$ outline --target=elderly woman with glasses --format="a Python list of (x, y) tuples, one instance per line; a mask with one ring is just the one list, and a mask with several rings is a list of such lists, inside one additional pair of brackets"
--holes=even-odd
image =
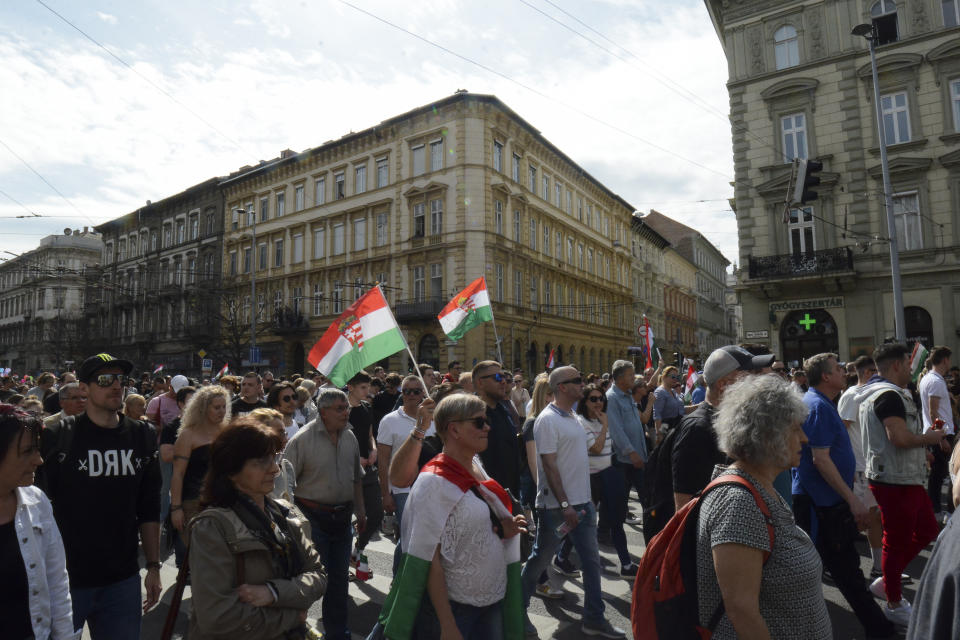
[(732, 475), (748, 482), (759, 496), (755, 498), (746, 486), (733, 483), (722, 484), (706, 492), (700, 500), (696, 539), (696, 558), (700, 624), (706, 626), (720, 614), (712, 635), (716, 639), (755, 637), (804, 640), (833, 638), (821, 586), (822, 563), (812, 541), (794, 522), (792, 511), (774, 489), (774, 480), (783, 470), (798, 466), (806, 437), (802, 427), (809, 410), (787, 381), (776, 375), (748, 376), (726, 390), (714, 424), (719, 448), (736, 461), (727, 468), (717, 467), (713, 476)]
[(245, 416), (235, 420), (218, 434), (211, 446), (209, 468), (202, 491), (203, 510), (190, 523), (189, 564), (194, 577), (191, 586), (192, 600), (189, 635), (192, 640), (231, 637), (240, 637), (259, 640), (277, 640), (307, 637), (306, 619), (308, 610), (324, 593), (327, 582), (320, 557), (311, 541), (304, 517), (287, 504), (271, 499), (282, 440), (278, 433), (255, 418)]
[(443, 451), (425, 465), (411, 489), (402, 523), (401, 543), (404, 551), (403, 560), (380, 616), (384, 637), (392, 639), (422, 639), (439, 638), (493, 640), (505, 637), (505, 631), (522, 633), (521, 605), (504, 607), (504, 599), (520, 599), (519, 582), (520, 559), (518, 534), (526, 523), (523, 515), (512, 515), (510, 498), (502, 487), (488, 476), (480, 463), (478, 454), (486, 449), (490, 428), (486, 421), (486, 404), (476, 396), (455, 392), (439, 402), (434, 413), (436, 430), (443, 443)]

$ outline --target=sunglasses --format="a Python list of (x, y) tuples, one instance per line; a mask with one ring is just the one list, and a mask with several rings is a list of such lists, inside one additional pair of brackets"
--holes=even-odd
[(423, 390), (419, 388), (409, 388), (401, 390), (404, 395), (421, 395), (423, 392)]
[(475, 418), (471, 418), (452, 421), (454, 422), (469, 423), (473, 425), (477, 430), (482, 430), (486, 424), (486, 417), (477, 417)]
[(595, 402), (599, 403), (603, 401), (603, 396), (592, 396), (587, 399), (590, 402)]
[(679, 380), (680, 378), (680, 376), (676, 375), (671, 375), (668, 377), (675, 380)]
[(121, 374), (100, 374), (93, 380), (97, 385), (104, 388), (112, 386), (117, 380), (122, 385), (126, 384), (129, 380), (128, 376)]
[(295, 396), (291, 395), (287, 395), (289, 396), (283, 396), (279, 398), (280, 401), (285, 402), (290, 402), (294, 400)]
[(494, 378), (494, 380), (498, 382), (502, 382), (507, 378), (501, 373), (493, 373), (495, 374), (490, 374), (478, 377), (481, 379), (490, 378)]
[(561, 384), (582, 384), (583, 382), (582, 377), (576, 377), (578, 378), (574, 378), (558, 383)]

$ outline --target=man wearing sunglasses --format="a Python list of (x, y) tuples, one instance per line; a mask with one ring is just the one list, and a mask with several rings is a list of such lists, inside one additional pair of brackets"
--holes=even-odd
[[(159, 529), (161, 477), (157, 452), (157, 432), (151, 424), (120, 416), (123, 386), (134, 364), (102, 353), (84, 360), (78, 374), (80, 390), (88, 398), (84, 413), (68, 418), (42, 432), (41, 450), (45, 460), (41, 482), (50, 497), (66, 550), (75, 628), (88, 624), (93, 640), (104, 638), (140, 638), (141, 613), (156, 604), (160, 596)], [(141, 603), (138, 552), (141, 541), (146, 562), (146, 600)]]
[(479, 454), (487, 473), (503, 487), (510, 490), (515, 495), (519, 495), (519, 482), (522, 459), (521, 454), (522, 450), (517, 426), (503, 402), (508, 401), (505, 383), (508, 375), (503, 373), (500, 363), (493, 361), (481, 361), (472, 369), (472, 378), (477, 394), (487, 406), (487, 421), (491, 428), (489, 433), (487, 449)]
[(288, 442), (297, 432), (301, 426), (295, 419), (294, 415), (297, 408), (296, 393), (292, 385), (287, 382), (281, 382), (273, 385), (267, 397), (267, 407), (279, 411), (283, 416), (284, 427)]

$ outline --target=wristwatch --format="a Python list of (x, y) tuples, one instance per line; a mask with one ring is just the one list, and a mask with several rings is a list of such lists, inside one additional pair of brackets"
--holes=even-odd
[(565, 500), (565, 501), (560, 502), (560, 507), (563, 509), (569, 508), (570, 505), (568, 501)]

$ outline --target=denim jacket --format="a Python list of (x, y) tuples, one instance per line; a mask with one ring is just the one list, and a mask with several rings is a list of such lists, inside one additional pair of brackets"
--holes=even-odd
[(648, 458), (644, 428), (639, 411), (633, 399), (632, 395), (613, 385), (606, 391), (607, 403), (608, 432), (613, 441), (613, 449), (618, 461), (630, 463), (629, 453), (637, 452), (645, 464)]
[(74, 630), (71, 597), (64, 548), (60, 532), (54, 518), (50, 501), (40, 489), (34, 486), (17, 487), (17, 508), (15, 518), (15, 527), (20, 550), (25, 566), (28, 582), (30, 615), (34, 636), (39, 640), (79, 640), (80, 632)]
[(874, 411), (874, 405), (880, 394), (891, 390), (897, 392), (903, 401), (906, 413), (906, 426), (909, 431), (916, 434), (922, 434), (922, 423), (910, 392), (882, 379), (864, 385), (855, 397), (861, 401), (859, 412), (859, 422), (863, 440), (863, 446), (866, 465), (865, 474), (869, 480), (898, 485), (926, 485), (926, 447), (918, 447), (905, 449), (896, 447), (888, 438), (885, 427)]

